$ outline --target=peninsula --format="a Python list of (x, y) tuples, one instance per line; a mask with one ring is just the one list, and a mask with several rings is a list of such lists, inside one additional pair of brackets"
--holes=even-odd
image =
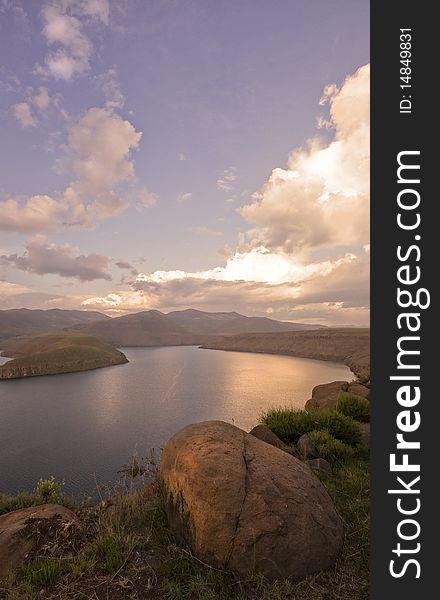
[(124, 354), (112, 346), (90, 335), (80, 333), (64, 332), (58, 332), (24, 337), (14, 338), (3, 344), (3, 356), (11, 357), (12, 359), (0, 367), (0, 379), (9, 379), (76, 372), (127, 363), (128, 361)]

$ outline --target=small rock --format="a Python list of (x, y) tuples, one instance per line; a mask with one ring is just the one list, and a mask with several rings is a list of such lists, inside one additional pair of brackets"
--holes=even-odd
[(369, 400), (370, 398), (370, 389), (367, 387), (357, 382), (355, 382), (348, 385), (348, 392), (364, 398)]
[(303, 434), (299, 439), (297, 443), (297, 447), (301, 455), (305, 458), (314, 458), (318, 457), (317, 449), (314, 443), (312, 442), (307, 434)]
[[(71, 511), (63, 506), (54, 504), (46, 504), (38, 506), (26, 508), (0, 515), (0, 577), (6, 575), (8, 571), (14, 570), (24, 562), (30, 553), (34, 553), (39, 549), (55, 541), (60, 531), (66, 531), (66, 525), (70, 524), (79, 528), (81, 523), (78, 517)], [(49, 521), (53, 521), (53, 527), (43, 527), (38, 525), (48, 524)], [(40, 530), (44, 530), (44, 534)]]
[(195, 556), (212, 567), (237, 573), (241, 577), (247, 577), (253, 572), (258, 572), (272, 580), (290, 577), (299, 580), (313, 573), (328, 568), (334, 561), (341, 550), (343, 539), (342, 522), (326, 489), (306, 464), (285, 452), (266, 443), (230, 424), (218, 421), (212, 421), (188, 426), (171, 438), (162, 452), (159, 475), (163, 492), (164, 505), (170, 527), (179, 538), (188, 544)]
[(280, 449), (286, 451), (290, 451), (287, 445), (283, 443), (281, 439), (268, 427), (265, 425), (261, 424), (254, 427), (249, 433), (260, 440)]
[(305, 406), (306, 410), (320, 410), (335, 407), (339, 399), (340, 393), (347, 391), (349, 384), (347, 381), (335, 381), (333, 382), (319, 385), (314, 387), (312, 391), (312, 398), (308, 400)]
[(322, 458), (314, 458), (316, 459), (309, 460), (308, 463), (311, 469), (314, 470), (320, 471), (325, 473), (326, 475), (331, 476), (333, 475), (332, 467), (328, 461)]

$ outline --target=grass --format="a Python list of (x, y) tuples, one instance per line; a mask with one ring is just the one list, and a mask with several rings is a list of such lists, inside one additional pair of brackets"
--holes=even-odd
[[(350, 456), (341, 457), (333, 466), (334, 478), (321, 477), (345, 523), (346, 534), (344, 548), (341, 556), (333, 568), (308, 578), (299, 584), (286, 580), (269, 583), (258, 575), (245, 580), (239, 580), (231, 574), (210, 568), (193, 556), (189, 548), (179, 543), (168, 528), (157, 485), (153, 483), (145, 487), (136, 485), (131, 476), (125, 476), (121, 484), (109, 491), (98, 507), (77, 506), (76, 510), (84, 523), (84, 528), (68, 553), (62, 543), (54, 547), (46, 546), (43, 555), (34, 556), (26, 566), (0, 583), (0, 599), (7, 600), (61, 600), (88, 598), (103, 600), (262, 600), (366, 600), (369, 596), (368, 588), (369, 570), (369, 459), (367, 450), (359, 445)], [(20, 495), (8, 503), (3, 495), (2, 508), (12, 510), (19, 504), (42, 503), (41, 492), (58, 495), (62, 493), (60, 484), (53, 480), (36, 485), (34, 494)], [(61, 501), (67, 503), (68, 499), (62, 496)]]
[(352, 418), (342, 414), (335, 410), (307, 411), (295, 410), (287, 408), (275, 408), (263, 414), (261, 421), (271, 429), (277, 436), (288, 444), (296, 443), (301, 436), (314, 430), (326, 430), (335, 438), (348, 445), (355, 446), (361, 442), (361, 433), (358, 426), (354, 423)]
[(102, 492), (101, 503), (96, 507), (75, 505), (62, 491), (63, 483), (51, 478), (37, 482), (34, 493), (21, 493), (15, 496), (0, 495), (0, 514), (23, 507), (48, 502), (60, 503), (76, 511), (84, 523), (77, 538), (67, 544), (60, 539), (56, 545), (46, 544), (38, 556), (30, 556), (27, 565), (0, 582), (0, 600), (65, 600), (83, 598), (100, 600), (366, 600), (369, 596), (369, 575), (370, 465), (368, 449), (362, 445), (358, 427), (350, 417), (335, 410), (308, 412), (279, 408), (263, 414), (261, 421), (267, 425), (293, 449), (293, 445), (304, 432), (309, 435), (322, 457), (333, 462), (333, 478), (323, 473), (319, 476), (331, 495), (345, 525), (345, 539), (343, 551), (333, 568), (310, 577), (299, 583), (287, 580), (270, 583), (258, 574), (242, 581), (230, 573), (211, 568), (193, 556), (190, 549), (177, 541), (168, 527), (156, 481), (157, 463), (154, 453), (143, 459), (136, 456), (121, 470), (122, 478), (117, 486)]
[(30, 337), (22, 337), (11, 340), (5, 350), (6, 355), (15, 357), (0, 368), (0, 378), (6, 378), (36, 375), (47, 375), (86, 370), (119, 364), (127, 362), (125, 355), (112, 346), (92, 336), (78, 333), (63, 333), (42, 334)]
[(322, 458), (332, 462), (342, 460), (354, 454), (354, 450), (352, 446), (345, 444), (331, 435), (327, 430), (314, 430), (307, 434), (308, 436), (313, 443), (317, 451), (317, 454)]
[(64, 485), (64, 481), (56, 481), (53, 476), (45, 480), (40, 479), (37, 483), (33, 492), (20, 492), (13, 496), (4, 494), (0, 494), (0, 515), (7, 513), (12, 511), (48, 503), (60, 504), (69, 508), (74, 508), (75, 502), (65, 494), (62, 489)]
[(370, 401), (364, 398), (348, 392), (341, 392), (338, 402), (336, 407), (337, 411), (358, 421), (363, 422), (370, 422)]

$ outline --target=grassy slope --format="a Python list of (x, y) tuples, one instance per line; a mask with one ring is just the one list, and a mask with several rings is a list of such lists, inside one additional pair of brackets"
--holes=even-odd
[[(75, 507), (65, 498), (63, 502), (78, 513), (87, 525), (81, 535), (65, 544), (62, 539), (55, 548), (47, 547), (42, 556), (34, 557), (26, 567), (0, 584), (0, 598), (7, 600), (32, 600), (37, 597), (46, 600), (93, 598), (97, 600), (360, 600), (369, 599), (369, 499), (370, 475), (368, 450), (360, 447), (355, 454), (333, 464), (334, 478), (321, 477), (344, 521), (346, 534), (343, 552), (334, 567), (297, 583), (287, 580), (269, 583), (259, 576), (251, 576), (245, 580), (239, 580), (229, 573), (210, 568), (193, 556), (190, 550), (175, 539), (167, 525), (157, 486), (153, 484), (137, 491), (128, 477), (121, 486), (109, 491), (98, 507)], [(45, 488), (53, 491), (55, 497), (23, 494), (14, 497), (0, 496), (0, 513), (37, 503), (60, 501), (60, 490), (52, 484)], [(68, 557), (65, 550), (66, 545), (69, 549)]]
[(10, 309), (8, 310), (0, 310), (0, 347), (3, 347), (5, 342), (10, 339), (19, 336), (27, 336), (58, 331), (66, 328), (101, 320), (107, 320), (110, 318), (101, 313), (94, 311), (66, 310), (58, 309), (39, 310), (23, 309)]
[(10, 356), (14, 359), (0, 367), (0, 378), (4, 379), (22, 377), (64, 373), (87, 370), (128, 362), (124, 354), (110, 345), (89, 335), (60, 332), (29, 337), (17, 338), (7, 343), (3, 354)]

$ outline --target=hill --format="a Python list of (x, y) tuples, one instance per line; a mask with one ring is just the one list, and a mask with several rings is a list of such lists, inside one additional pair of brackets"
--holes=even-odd
[(193, 333), (187, 331), (172, 319), (159, 311), (152, 310), (113, 318), (109, 320), (96, 322), (86, 325), (79, 325), (76, 329), (98, 337), (108, 343), (118, 347), (143, 346), (187, 345), (199, 343), (196, 337)]
[(201, 344), (206, 342), (213, 336), (234, 334), (244, 332), (275, 332), (295, 330), (299, 328), (312, 328), (312, 325), (306, 326), (301, 324), (285, 323), (262, 317), (247, 317), (235, 312), (224, 312), (212, 313), (189, 309), (182, 311), (176, 311), (166, 314), (156, 310), (152, 310), (116, 317), (109, 320), (79, 325), (74, 329), (86, 332), (118, 347), (131, 346), (152, 346)]
[(298, 331), (271, 333), (239, 334), (240, 335), (219, 337), (204, 343), (203, 348), (222, 350), (288, 355), (306, 358), (339, 362), (346, 364), (361, 380), (366, 381), (370, 379), (370, 330), (366, 328), (345, 328), (333, 329), (330, 328), (312, 331)]
[(102, 341), (89, 335), (62, 332), (17, 338), (6, 343), (3, 355), (13, 358), (0, 367), (0, 379), (8, 379), (75, 372), (88, 370), (120, 364), (128, 362), (123, 353)]
[(325, 327), (321, 325), (313, 325), (283, 322), (278, 321), (265, 317), (248, 317), (236, 312), (216, 312), (214, 313), (191, 309), (186, 310), (170, 312), (167, 316), (172, 318), (174, 322), (183, 327), (188, 331), (200, 334), (205, 334), (209, 335), (218, 334), (223, 334), (221, 335), (251, 332), (275, 332), (299, 330), (320, 329)]
[(64, 329), (78, 325), (98, 321), (104, 321), (110, 319), (105, 315), (95, 311), (67, 310), (58, 309), (40, 310), (33, 310), (21, 308), (21, 309), (0, 310), (0, 343), (3, 347), (3, 341), (18, 336), (35, 334)]

